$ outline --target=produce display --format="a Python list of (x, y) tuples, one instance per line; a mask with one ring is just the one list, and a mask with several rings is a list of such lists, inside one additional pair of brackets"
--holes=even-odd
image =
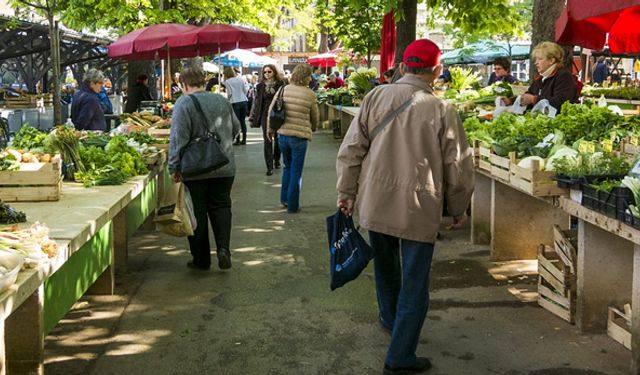
[(152, 143), (158, 143), (156, 139), (143, 132), (133, 132), (126, 135), (110, 135), (99, 132), (83, 131), (77, 131), (72, 128), (61, 126), (55, 128), (48, 134), (28, 126), (23, 126), (17, 134), (10, 147), (0, 153), (0, 170), (18, 170), (22, 163), (37, 162), (48, 162), (52, 159), (51, 154), (56, 153), (60, 154), (64, 164), (64, 174), (67, 179), (83, 183), (86, 187), (100, 185), (108, 185), (121, 184), (135, 176), (147, 173), (148, 169), (144, 159), (147, 155), (159, 153), (157, 149), (148, 145)]
[(50, 258), (57, 256), (59, 250), (57, 243), (49, 238), (49, 229), (44, 224), (36, 223), (30, 227), (23, 229), (17, 226), (5, 228), (0, 228), (0, 292), (4, 291), (14, 284), (21, 269), (34, 268), (48, 262)]
[(497, 155), (506, 156), (511, 152), (516, 152), (519, 158), (535, 155), (546, 159), (552, 152), (565, 145), (577, 149), (581, 142), (587, 142), (588, 147), (594, 149), (590, 152), (601, 151), (611, 151), (627, 136), (640, 133), (640, 117), (627, 118), (618, 115), (605, 108), (575, 104), (565, 103), (562, 107), (560, 114), (553, 119), (539, 113), (520, 115), (505, 113), (490, 121), (484, 121), (476, 117), (466, 118), (464, 126), (470, 142), (477, 140), (487, 147), (491, 148)]
[(602, 96), (606, 98), (615, 99), (636, 100), (640, 100), (640, 88), (633, 86), (621, 86), (603, 88), (605, 87), (599, 87), (585, 86), (582, 91), (582, 95), (588, 97), (593, 97), (598, 98)]
[(19, 223), (27, 221), (26, 215), (22, 212), (17, 210), (5, 203), (0, 202), (0, 224), (12, 224)]

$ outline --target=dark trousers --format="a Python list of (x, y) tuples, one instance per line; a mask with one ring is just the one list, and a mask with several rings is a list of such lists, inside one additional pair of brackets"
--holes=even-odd
[(264, 144), (264, 157), (267, 169), (271, 171), (274, 167), (274, 162), (278, 164), (280, 161), (281, 153), (280, 151), (278, 137), (275, 133), (272, 141), (268, 139), (267, 132), (266, 123), (262, 127), (263, 138)]
[(246, 124), (245, 119), (247, 115), (247, 101), (242, 102), (232, 103), (232, 107), (234, 112), (236, 116), (240, 122), (242, 135), (242, 139), (246, 140), (247, 128)]
[(211, 262), (209, 238), (209, 220), (212, 227), (217, 249), (223, 248), (228, 249), (230, 248), (231, 227), (232, 223), (231, 200), (230, 194), (234, 179), (234, 177), (222, 177), (191, 181), (184, 181), (185, 185), (188, 187), (193, 203), (197, 226), (193, 236), (188, 237), (189, 244), (194, 263), (200, 266), (210, 266)]
[(429, 278), (434, 248), (433, 243), (419, 242), (403, 239), (369, 230), (369, 237), (371, 245), (375, 250), (374, 267), (376, 290), (379, 308), (379, 317), (381, 324), (392, 330), (391, 340), (385, 360), (386, 364), (393, 367), (402, 367), (415, 365), (416, 359), (416, 351), (420, 335), (429, 305)]

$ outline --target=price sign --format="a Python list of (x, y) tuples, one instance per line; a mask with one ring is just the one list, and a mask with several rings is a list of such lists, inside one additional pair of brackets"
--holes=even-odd
[(631, 144), (635, 146), (637, 146), (639, 142), (638, 141), (638, 137), (634, 136), (631, 136), (629, 142)]
[(579, 151), (580, 153), (584, 153), (591, 154), (595, 152), (595, 145), (591, 142), (586, 141), (582, 141), (579, 145)]
[(603, 140), (602, 143), (602, 147), (605, 152), (612, 152), (613, 150), (613, 142), (610, 140)]

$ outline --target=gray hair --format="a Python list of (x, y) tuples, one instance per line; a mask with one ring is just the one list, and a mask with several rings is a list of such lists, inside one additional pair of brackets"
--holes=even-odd
[(105, 78), (104, 74), (99, 70), (92, 68), (85, 73), (83, 77), (83, 82), (88, 85), (92, 83), (100, 83), (104, 82)]

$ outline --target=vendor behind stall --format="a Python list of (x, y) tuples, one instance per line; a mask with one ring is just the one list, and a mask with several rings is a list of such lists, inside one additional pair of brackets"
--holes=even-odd
[(489, 78), (488, 85), (491, 85), (497, 82), (515, 83), (517, 80), (514, 76), (510, 74), (511, 68), (511, 59), (500, 57), (496, 58), (493, 64), (494, 66), (494, 72), (492, 72)]
[(534, 62), (540, 76), (535, 79), (525, 94), (522, 95), (521, 104), (532, 106), (544, 99), (548, 100), (551, 105), (559, 111), (563, 103), (568, 101), (574, 103), (578, 103), (578, 91), (576, 81), (569, 69), (563, 67), (564, 51), (558, 44), (551, 42), (542, 42), (533, 49), (532, 55), (534, 58)]
[(102, 72), (96, 69), (91, 69), (85, 73), (79, 88), (75, 93), (72, 101), (71, 112), (71, 119), (76, 129), (81, 130), (100, 130), (104, 131), (106, 128), (106, 124), (103, 109), (101, 108), (98, 94), (102, 87), (105, 78)]
[(129, 89), (127, 93), (127, 98), (124, 113), (132, 113), (138, 111), (140, 105), (142, 101), (149, 101), (153, 100), (150, 93), (149, 88), (147, 85), (149, 77), (145, 74), (140, 74), (137, 78), (135, 84), (131, 87)]

